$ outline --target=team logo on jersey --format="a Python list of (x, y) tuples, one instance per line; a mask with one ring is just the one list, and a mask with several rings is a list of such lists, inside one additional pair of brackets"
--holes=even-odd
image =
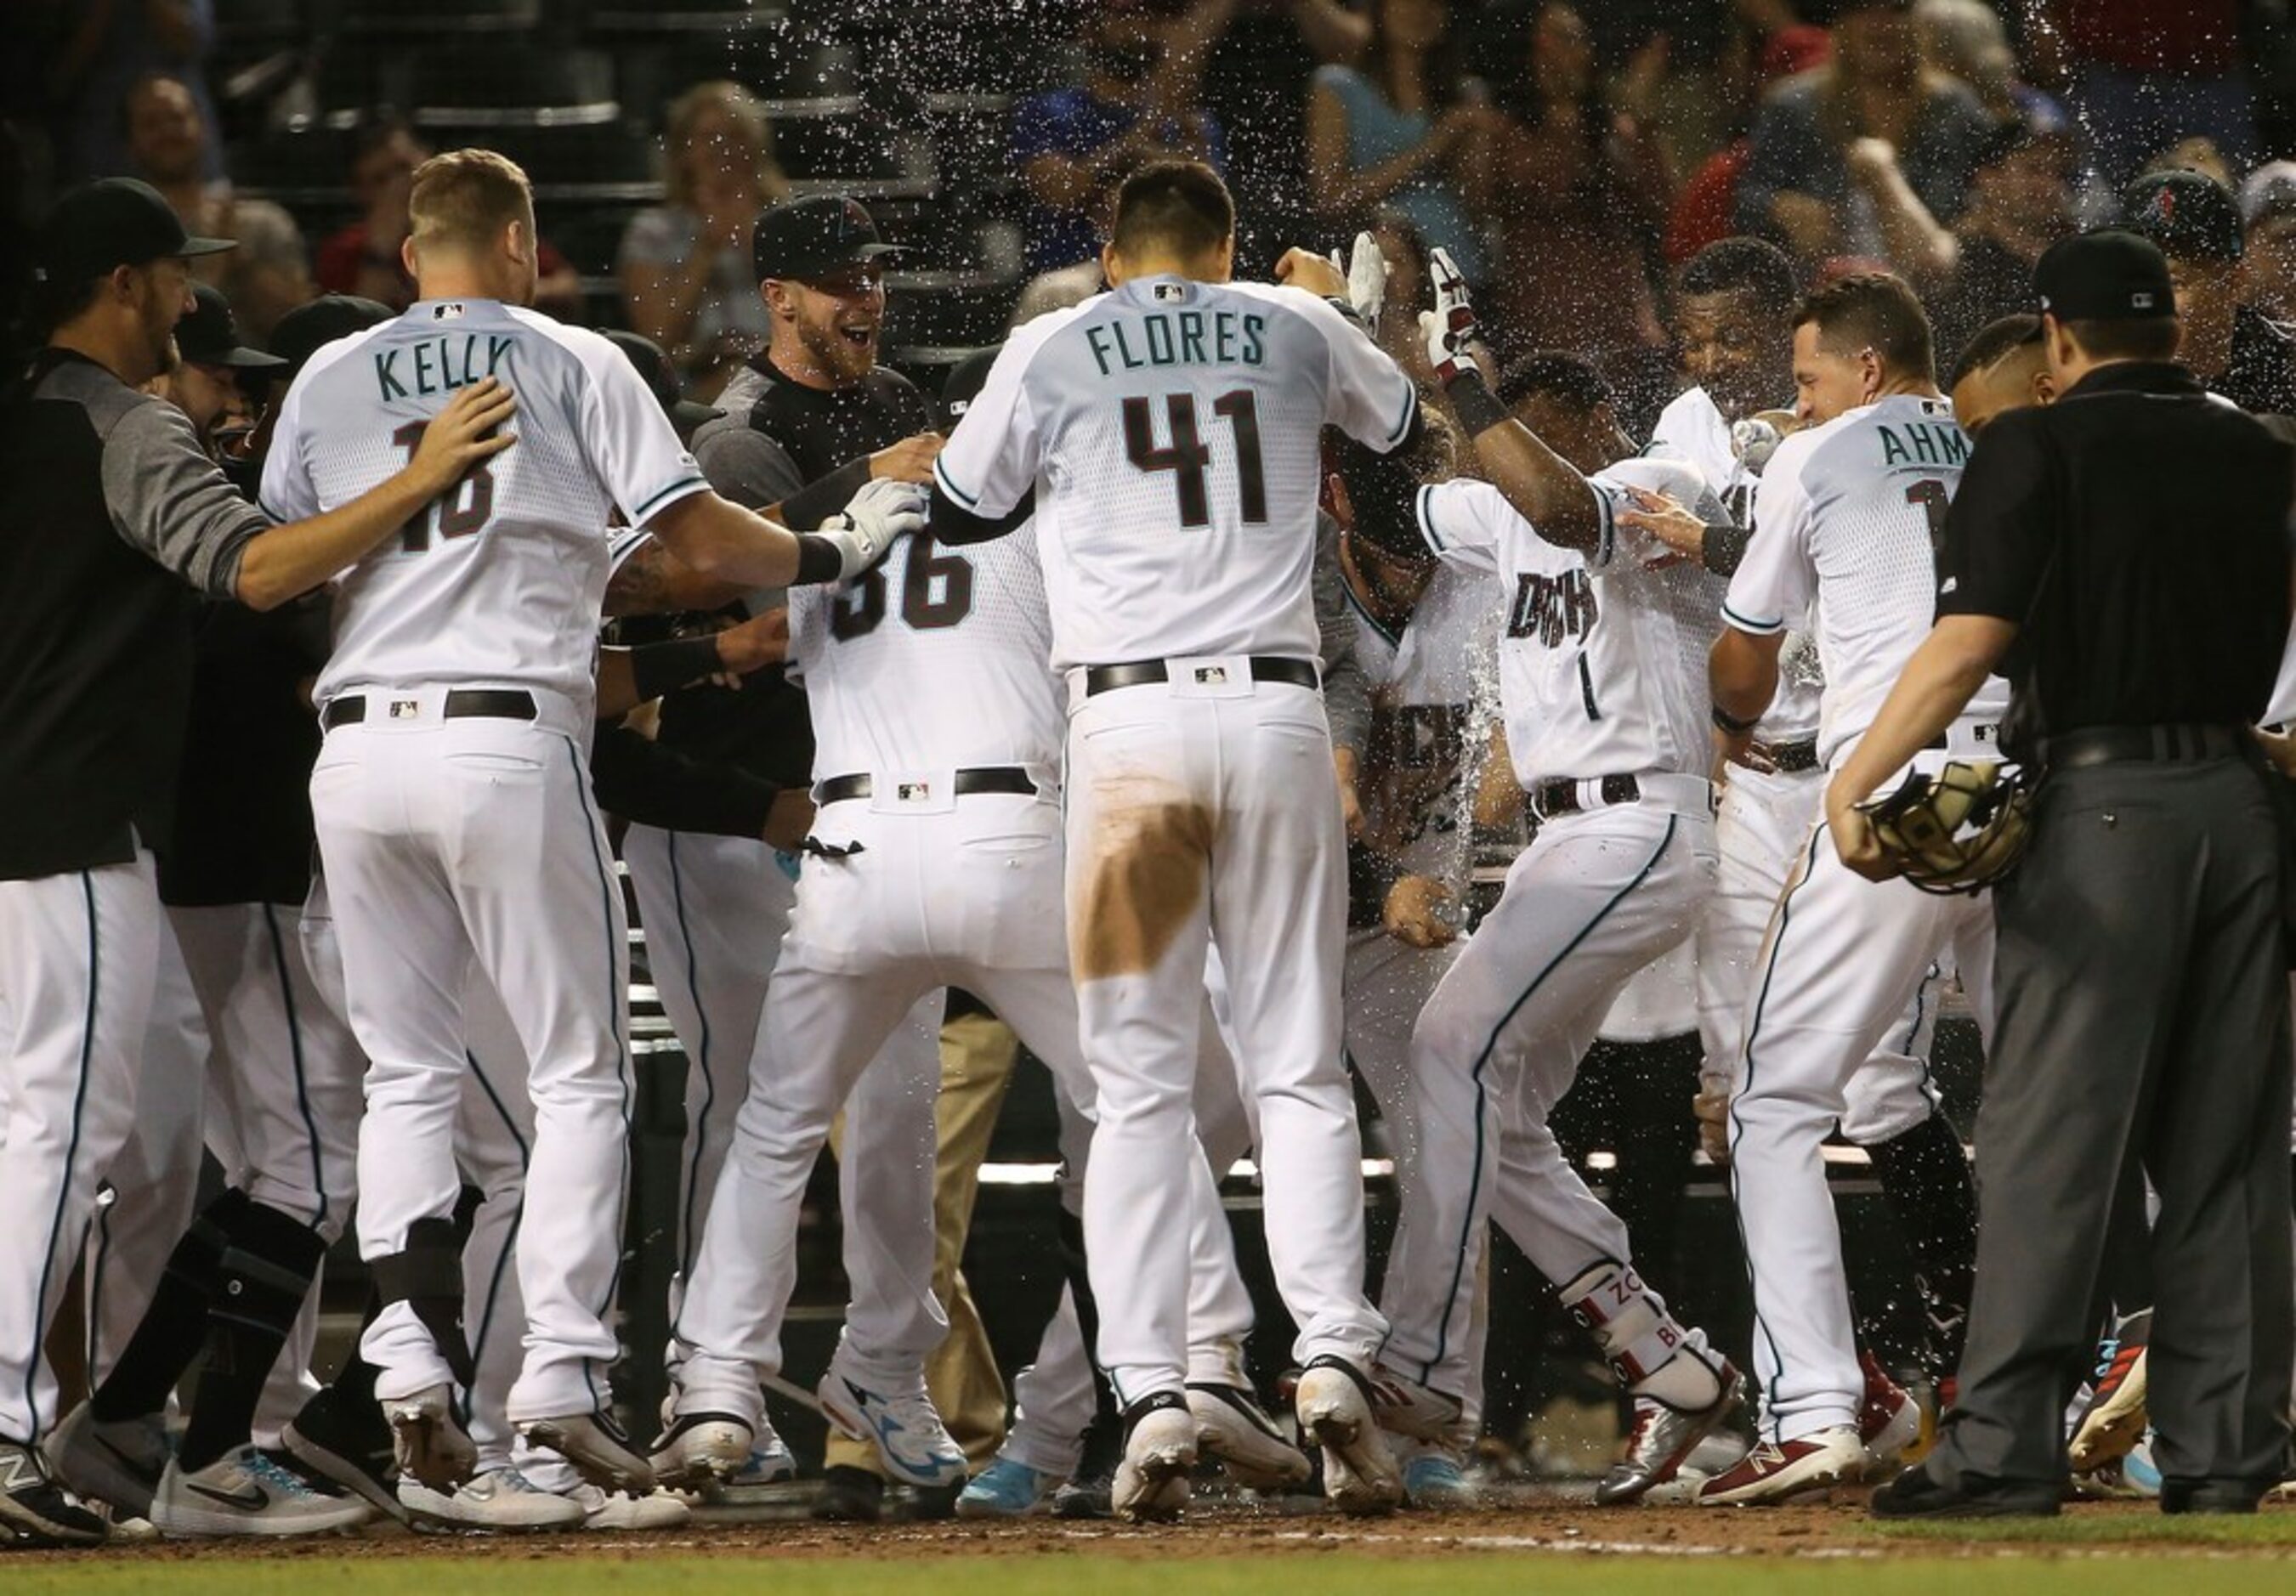
[(1507, 634), (1512, 639), (1537, 638), (1544, 647), (1554, 648), (1568, 639), (1584, 640), (1599, 617), (1599, 607), (1591, 579), (1584, 569), (1573, 569), (1558, 574), (1521, 573), (1508, 618)]

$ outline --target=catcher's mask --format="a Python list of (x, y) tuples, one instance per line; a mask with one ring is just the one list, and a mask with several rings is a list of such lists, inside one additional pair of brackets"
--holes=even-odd
[(2029, 840), (2030, 821), (2030, 787), (2021, 767), (1998, 763), (1952, 760), (1932, 773), (1913, 773), (1893, 791), (1857, 806), (1873, 822), (1877, 839), (1914, 887), (1935, 894), (1976, 893), (1994, 885), (2013, 870)]

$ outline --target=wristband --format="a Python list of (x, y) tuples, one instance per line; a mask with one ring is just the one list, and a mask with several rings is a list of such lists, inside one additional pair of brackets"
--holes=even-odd
[(834, 470), (827, 475), (790, 495), (781, 504), (783, 522), (793, 531), (811, 531), (841, 511), (873, 477), (870, 458), (863, 456)]
[(1744, 736), (1753, 732), (1759, 723), (1759, 716), (1742, 720), (1732, 716), (1717, 703), (1711, 706), (1711, 718), (1714, 725), (1731, 736)]
[(802, 532), (796, 535), (798, 545), (798, 566), (791, 585), (807, 585), (833, 583), (841, 578), (844, 563), (844, 546), (836, 540), (815, 532)]
[(1479, 369), (1469, 364), (1460, 375), (1447, 385), (1446, 392), (1454, 410), (1471, 438), (1498, 426), (1510, 419), (1505, 407), (1490, 391)]
[(631, 670), (638, 701), (651, 700), (703, 679), (724, 668), (714, 634), (698, 637), (676, 639), (642, 645), (631, 651)]

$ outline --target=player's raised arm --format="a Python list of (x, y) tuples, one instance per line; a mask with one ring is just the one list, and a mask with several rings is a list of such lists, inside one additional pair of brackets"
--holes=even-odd
[(1584, 477), (1528, 429), (1511, 417), (1490, 389), (1470, 352), (1481, 338), (1464, 281), (1443, 250), (1431, 252), (1430, 269), (1436, 291), (1435, 309), (1420, 314), (1430, 356), (1453, 409), (1473, 444), (1486, 477), (1546, 542), (1563, 547), (1607, 553), (1614, 531), (1608, 501), (1590, 487)]
[(800, 585), (836, 582), (861, 574), (881, 561), (894, 538), (925, 526), (925, 492), (912, 484), (880, 479), (865, 485), (840, 512), (816, 532), (796, 533), (705, 490), (677, 498), (644, 523), (671, 552), (700, 576), (750, 587)]

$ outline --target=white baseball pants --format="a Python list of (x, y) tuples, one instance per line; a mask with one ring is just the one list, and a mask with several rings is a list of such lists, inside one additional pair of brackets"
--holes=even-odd
[[(622, 900), (590, 789), (578, 707), (537, 695), (545, 720), (442, 719), (443, 689), (373, 693), (373, 714), (329, 732), (311, 782), (315, 816), (341, 947), (351, 1025), (370, 1060), (358, 1160), (361, 1255), (370, 1260), (400, 1252), (414, 1221), (451, 1217), (460, 1188), (453, 1134), (466, 1069), (464, 996), (474, 967), (503, 998), (527, 1057), (537, 1117), (529, 1180), (551, 1199), (525, 1217), (518, 1261), (528, 1313), (526, 1363), (508, 1408), (518, 1424), (603, 1408), (617, 1340), (607, 1319), (618, 1276), (633, 1084), (627, 1043), (627, 937)], [(408, 1304), (389, 1305), (362, 1342), (386, 1400), (450, 1381), (448, 1366)]]
[[(1421, 1015), (1411, 1049), (1423, 1150), (1419, 1178), (1407, 1184), (1384, 1298), (1395, 1325), (1382, 1358), (1413, 1379), (1455, 1396), (1471, 1389), (1472, 1324), (1488, 1218), (1496, 1217), (1537, 1269), (1559, 1287), (1603, 1261), (1632, 1264), (1626, 1228), (1587, 1188), (1546, 1126), (1611, 1003), (1632, 974), (1690, 934), (1715, 880), (1714, 841), (1702, 781), (1674, 777), (1681, 793), (1671, 805), (1652, 798), (1548, 820), (1511, 867), (1501, 900), (1470, 939)], [(1511, 1102), (1521, 1110), (1512, 1123), (1503, 1109)]]

